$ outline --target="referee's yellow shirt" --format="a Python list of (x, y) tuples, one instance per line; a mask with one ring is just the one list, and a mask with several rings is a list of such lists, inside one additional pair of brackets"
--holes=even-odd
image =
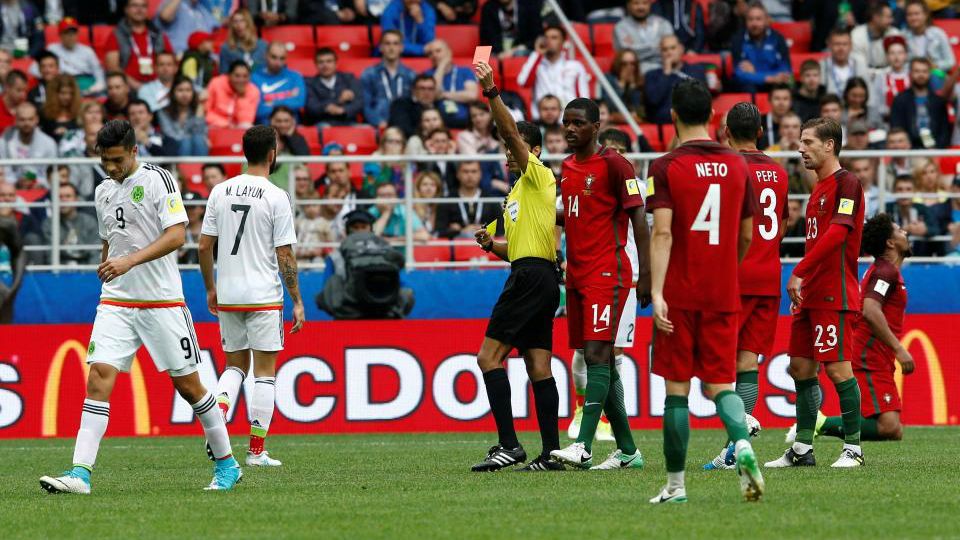
[(508, 196), (504, 213), (505, 230), (508, 246), (508, 257), (511, 262), (528, 257), (535, 257), (552, 261), (556, 260), (555, 226), (556, 222), (556, 182), (553, 172), (530, 152), (526, 170), (513, 187)]

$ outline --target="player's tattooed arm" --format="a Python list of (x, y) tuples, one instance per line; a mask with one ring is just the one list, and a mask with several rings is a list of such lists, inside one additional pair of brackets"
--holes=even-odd
[(297, 262), (291, 245), (276, 247), (276, 253), (281, 276), (284, 284), (294, 303), (293, 310), (294, 325), (290, 333), (296, 333), (301, 329), (305, 319), (305, 314), (304, 307), (299, 287)]

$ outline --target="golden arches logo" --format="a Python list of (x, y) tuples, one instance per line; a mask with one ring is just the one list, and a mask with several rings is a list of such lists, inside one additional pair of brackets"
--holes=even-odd
[[(78, 340), (66, 340), (55, 353), (49, 368), (45, 384), (43, 400), (41, 434), (46, 437), (57, 436), (57, 422), (59, 407), (59, 397), (64, 363), (71, 352), (75, 354), (84, 372), (84, 383), (89, 373), (89, 368), (86, 362), (87, 350)], [(141, 367), (138, 359), (134, 357), (130, 371), (134, 413), (134, 430), (137, 435), (150, 435), (150, 413), (146, 387)]]
[[(933, 423), (939, 425), (948, 424), (948, 409), (947, 394), (940, 361), (935, 347), (926, 333), (918, 329), (913, 329), (906, 334), (901, 341), (904, 347), (909, 350), (911, 345), (916, 341), (920, 343), (928, 367), (929, 373)], [(894, 376), (898, 392), (903, 396), (903, 375), (898, 362)]]

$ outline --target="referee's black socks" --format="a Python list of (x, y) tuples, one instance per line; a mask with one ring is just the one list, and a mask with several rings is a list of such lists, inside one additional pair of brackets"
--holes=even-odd
[(559, 449), (558, 419), (559, 397), (556, 380), (552, 377), (532, 383), (537, 416), (542, 442), (542, 456), (549, 457), (550, 451)]
[[(497, 368), (483, 374), (488, 400), (497, 426), (499, 442), (504, 448), (513, 449), (520, 446), (515, 432), (512, 412), (511, 391), (506, 370), (502, 368)], [(537, 402), (538, 416), (540, 413), (539, 398)], [(558, 401), (554, 400), (555, 407)], [(536, 384), (534, 388), (536, 393)]]

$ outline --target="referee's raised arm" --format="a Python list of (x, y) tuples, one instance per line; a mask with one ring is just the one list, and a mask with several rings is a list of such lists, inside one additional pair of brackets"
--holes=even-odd
[(528, 160), (528, 151), (520, 134), (516, 123), (505, 104), (500, 97), (499, 90), (495, 85), (492, 67), (484, 62), (479, 62), (474, 65), (476, 76), (480, 82), (484, 96), (488, 98), (494, 123), (507, 149), (519, 166), (521, 171), (526, 171)]

